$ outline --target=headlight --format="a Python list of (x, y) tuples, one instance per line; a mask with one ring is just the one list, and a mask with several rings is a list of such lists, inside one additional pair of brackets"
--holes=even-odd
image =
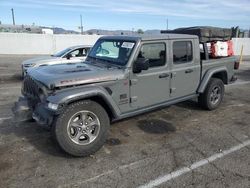
[(49, 108), (53, 110), (57, 110), (58, 108), (58, 104), (50, 103), (49, 101), (48, 105), (48, 109)]

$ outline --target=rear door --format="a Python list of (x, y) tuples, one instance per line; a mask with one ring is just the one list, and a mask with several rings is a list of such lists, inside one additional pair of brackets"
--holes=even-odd
[(130, 78), (130, 88), (131, 106), (135, 109), (141, 108), (154, 105), (159, 104), (169, 99), (170, 72), (167, 57), (167, 44), (163, 41), (159, 41), (155, 42), (143, 42), (138, 53), (137, 58), (144, 58), (149, 59), (150, 66), (148, 70), (145, 70), (139, 73), (131, 73)]
[(195, 44), (196, 41), (192, 39), (185, 39), (179, 40), (171, 40), (172, 57), (171, 70), (172, 68), (171, 81), (170, 96), (173, 100), (173, 98), (178, 98), (186, 96), (193, 94), (195, 94), (199, 84), (200, 78), (200, 58), (196, 55), (200, 53), (195, 51), (197, 50), (197, 49), (193, 47), (199, 44)]

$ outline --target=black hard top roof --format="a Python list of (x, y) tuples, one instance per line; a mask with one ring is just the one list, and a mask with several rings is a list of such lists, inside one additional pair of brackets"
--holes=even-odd
[(140, 40), (145, 41), (156, 40), (173, 39), (198, 39), (198, 36), (194, 35), (180, 34), (162, 34), (158, 35), (126, 35), (108, 36), (104, 36), (100, 38), (103, 39), (112, 39), (116, 40), (120, 39), (121, 40), (136, 41)]

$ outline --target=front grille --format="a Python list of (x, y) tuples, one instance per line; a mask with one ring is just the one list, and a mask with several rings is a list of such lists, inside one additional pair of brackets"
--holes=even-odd
[(41, 91), (38, 84), (29, 76), (27, 76), (24, 78), (22, 91), (25, 96), (26, 94), (26, 96), (34, 98), (39, 99), (39, 94)]

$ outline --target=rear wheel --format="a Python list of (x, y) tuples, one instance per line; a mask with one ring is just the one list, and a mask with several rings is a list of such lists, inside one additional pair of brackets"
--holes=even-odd
[(211, 79), (208, 84), (206, 88), (204, 93), (200, 94), (199, 99), (198, 97), (199, 103), (203, 108), (210, 110), (213, 110), (217, 108), (221, 103), (223, 99), (224, 95), (224, 84), (221, 79), (215, 78), (211, 78)]
[(108, 115), (104, 109), (101, 105), (95, 102), (90, 100), (85, 100), (87, 101), (82, 101), (71, 104), (68, 107), (55, 121), (53, 127), (54, 138), (62, 149), (66, 152), (74, 156), (87, 156), (95, 152), (102, 147), (106, 139), (110, 124)]

